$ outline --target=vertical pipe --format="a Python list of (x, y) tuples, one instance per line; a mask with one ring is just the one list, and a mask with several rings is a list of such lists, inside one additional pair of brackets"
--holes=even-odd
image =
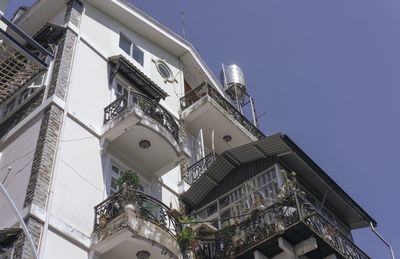
[(391, 254), (391, 258), (394, 259), (395, 259), (395, 257), (394, 252), (391, 245), (380, 235), (374, 227), (372, 222), (370, 222), (370, 225), (371, 229), (378, 237), (386, 246), (388, 246), (389, 249)]
[(37, 259), (39, 258), (37, 252), (37, 251), (32, 238), (24, 221), (16, 206), (9, 195), (7, 191), (4, 187), (2, 183), (0, 183), (0, 189), (4, 195), (9, 204), (12, 208), (14, 210), (16, 217), (17, 215), (18, 220), (21, 225), (23, 231), (28, 240), (29, 244), (32, 248), (33, 254), (35, 259)]
[(255, 107), (254, 101), (252, 97), (250, 95), (250, 100), (252, 112), (253, 119), (253, 123), (258, 129), (258, 120)]

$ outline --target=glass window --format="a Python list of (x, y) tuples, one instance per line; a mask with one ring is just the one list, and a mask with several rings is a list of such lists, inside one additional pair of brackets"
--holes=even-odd
[(139, 64), (143, 66), (144, 60), (144, 52), (139, 48), (130, 40), (122, 34), (120, 34), (119, 47), (126, 53), (139, 63)]
[(139, 64), (143, 66), (144, 58), (144, 52), (136, 46), (134, 44), (132, 47), (132, 55), (131, 55), (133, 59), (135, 59)]
[(251, 212), (252, 208), (260, 206), (268, 207), (275, 203), (278, 191), (278, 181), (275, 166), (262, 172), (256, 176), (250, 179), (217, 200), (196, 213), (196, 216), (201, 219), (212, 220), (219, 221), (219, 226), (222, 226), (227, 221), (232, 218), (236, 220), (243, 220), (245, 216)]
[(157, 66), (158, 66), (159, 71), (163, 78), (164, 77), (166, 79), (170, 79), (171, 75), (171, 71), (170, 70), (164, 63), (160, 62), (159, 62)]
[(131, 46), (132, 42), (127, 38), (124, 35), (120, 34), (120, 35), (119, 47), (126, 52), (129, 56), (131, 53)]

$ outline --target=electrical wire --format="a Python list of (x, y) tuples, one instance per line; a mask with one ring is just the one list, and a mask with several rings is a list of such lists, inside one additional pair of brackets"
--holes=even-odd
[(100, 192), (102, 192), (102, 190), (98, 188), (98, 187), (93, 184), (79, 173), (76, 169), (72, 168), (74, 167), (72, 166), (61, 158), (60, 157), (60, 161), (63, 163), (69, 168), (78, 176), (87, 183)]
[[(0, 167), (0, 172), (5, 169), (11, 168), (10, 167), (11, 165), (17, 161), (27, 156), (33, 152), (37, 150), (36, 146), (35, 148), (20, 156), (15, 159), (6, 165), (1, 168)], [(34, 159), (32, 159), (26, 164), (25, 164), (23, 168), (19, 170), (15, 173), (14, 174), (10, 180), (5, 186), (6, 187), (10, 184), (15, 177), (15, 175), (19, 173), (27, 167)], [(78, 138), (76, 139), (62, 140), (59, 142), (71, 142), (84, 140), (93, 138), (97, 138), (92, 136), (92, 137)], [(11, 172), (11, 170), (9, 170), (6, 175), (4, 179), (2, 180), (2, 184), (4, 184), (9, 176)]]
[[(10, 180), (6, 185), (5, 183), (5, 187), (8, 187), (9, 184), (12, 183), (12, 182), (16, 176), (18, 174), (24, 170), (28, 165), (32, 163), (34, 159), (32, 159), (26, 163), (23, 168), (22, 168), (13, 174), (13, 175), (10, 179)], [(4, 184), (6, 179), (5, 179), (3, 183)], [(11, 171), (12, 170), (8, 171), (11, 172)]]

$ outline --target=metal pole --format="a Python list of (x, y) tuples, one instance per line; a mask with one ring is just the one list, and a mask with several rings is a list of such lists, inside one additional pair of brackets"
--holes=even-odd
[(252, 110), (253, 121), (254, 125), (258, 128), (258, 118), (257, 118), (255, 106), (253, 98), (250, 95), (250, 102)]
[(395, 259), (394, 251), (393, 250), (391, 246), (377, 231), (374, 227), (372, 222), (370, 222), (370, 226), (372, 230), (379, 238), (380, 239), (381, 239), (386, 246), (388, 246), (389, 249), (391, 254), (391, 258), (394, 259)]
[(29, 232), (27, 227), (22, 217), (14, 203), (9, 195), (7, 191), (4, 187), (2, 183), (0, 183), (0, 189), (6, 198), (8, 202), (14, 211), (18, 219), (24, 233), (27, 238), (29, 243), (32, 248), (33, 254), (35, 259), (39, 259), (36, 248), (33, 241), (32, 237)]

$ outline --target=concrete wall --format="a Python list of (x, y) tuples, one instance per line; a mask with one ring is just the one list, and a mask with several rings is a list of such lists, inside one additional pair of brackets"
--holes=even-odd
[(84, 250), (75, 245), (52, 231), (49, 231), (44, 248), (45, 250), (43, 254), (43, 259), (72, 259), (70, 258), (79, 259), (88, 259), (88, 253)]
[[(12, 169), (5, 182), (3, 183), (8, 192), (20, 211), (22, 211), (33, 160), (37, 140), (41, 123), (41, 119), (36, 119), (25, 125), (21, 131), (11, 136), (4, 142), (2, 144), (0, 148), (1, 155), (0, 162), (0, 181), (3, 182), (8, 172), (8, 167), (11, 167)], [(7, 227), (16, 222), (16, 217), (3, 196), (4, 195), (0, 195), (0, 229)]]
[(57, 170), (56, 174), (53, 205), (51, 214), (65, 223), (77, 229), (89, 237), (93, 229), (94, 211), (94, 206), (101, 202), (104, 198), (104, 186), (103, 165), (98, 138), (94, 136), (74, 121), (67, 117), (64, 126), (64, 132), (60, 141), (60, 150), (58, 154), (55, 171)]
[[(112, 94), (108, 80), (109, 74), (107, 62), (107, 58), (116, 55), (123, 55), (132, 63), (166, 92), (170, 95), (164, 100), (159, 102), (178, 119), (179, 98), (176, 94), (183, 86), (183, 82), (173, 83), (165, 82), (158, 72), (153, 60), (163, 59), (168, 64), (177, 80), (180, 80), (179, 71), (179, 60), (171, 54), (122, 25), (89, 4), (86, 4), (85, 14), (82, 20), (81, 27), (81, 40), (78, 47), (72, 78), (73, 84), (71, 85), (70, 108), (76, 111), (94, 127), (99, 130), (103, 125), (103, 110), (112, 100)], [(124, 52), (119, 46), (119, 36), (121, 32), (144, 52), (144, 65), (142, 66)]]

